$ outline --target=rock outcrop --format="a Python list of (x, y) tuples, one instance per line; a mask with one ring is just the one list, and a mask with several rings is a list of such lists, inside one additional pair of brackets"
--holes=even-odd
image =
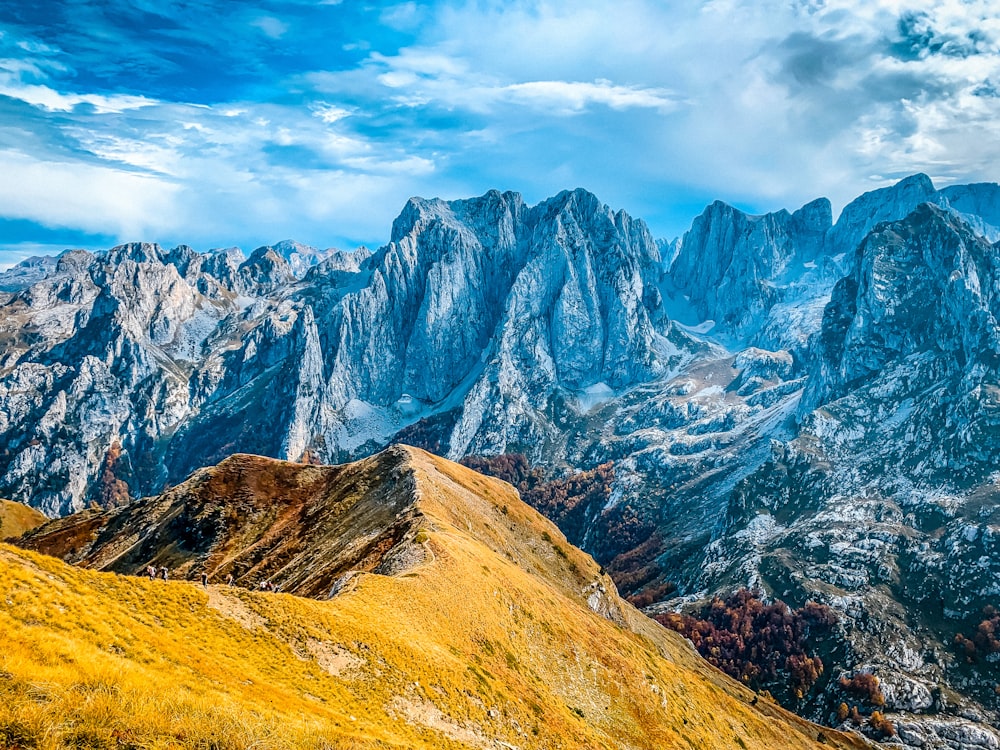
[[(842, 669), (875, 673), (884, 683), (885, 710), (902, 728), (899, 735), (914, 747), (965, 748), (977, 736), (977, 747), (1000, 745), (1000, 734), (987, 726), (969, 724), (969, 719), (997, 726), (994, 666), (985, 653), (968, 660), (955, 647), (956, 638), (974, 632), (985, 608), (995, 603), (1000, 579), (996, 464), (1000, 457), (1000, 342), (997, 249), (953, 214), (925, 202), (902, 221), (880, 224), (859, 247), (851, 274), (840, 281), (826, 310), (815, 362), (800, 405), (801, 424), (794, 439), (774, 446), (774, 455), (732, 490), (725, 528), (710, 545), (700, 584), (711, 589), (737, 582), (758, 586), (792, 600), (819, 599), (844, 612), (850, 649)], [(835, 682), (829, 689), (832, 705), (840, 698)], [(942, 684), (959, 691), (939, 699)]]

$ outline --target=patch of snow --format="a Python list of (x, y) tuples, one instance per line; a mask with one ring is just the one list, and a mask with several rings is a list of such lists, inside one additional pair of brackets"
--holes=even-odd
[(700, 397), (704, 398), (716, 396), (724, 396), (726, 390), (720, 385), (711, 385), (713, 386), (708, 386), (701, 389), (693, 395), (696, 398)]
[(171, 349), (175, 358), (189, 362), (200, 361), (202, 348), (206, 340), (215, 330), (219, 322), (218, 317), (211, 312), (203, 309), (198, 309), (192, 317), (179, 326)]
[(675, 320), (674, 323), (680, 329), (690, 333), (702, 335), (707, 334), (715, 328), (716, 324), (715, 320), (707, 320), (694, 325), (686, 325)]
[(599, 382), (591, 385), (584, 389), (576, 395), (577, 404), (581, 412), (585, 413), (609, 401), (615, 397), (615, 392), (610, 386), (603, 382)]
[(407, 416), (412, 416), (422, 411), (423, 405), (420, 401), (409, 394), (403, 393), (394, 405), (395, 409), (402, 415)]

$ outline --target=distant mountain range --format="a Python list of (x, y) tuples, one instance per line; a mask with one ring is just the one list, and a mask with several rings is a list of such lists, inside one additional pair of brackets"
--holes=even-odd
[(55, 515), (152, 494), (235, 452), (335, 463), (371, 454), (400, 438), (451, 457), (521, 453), (556, 474), (613, 464), (611, 492), (576, 506), (563, 521), (567, 535), (623, 581), (628, 595), (677, 590), (689, 600), (749, 585), (799, 605), (811, 597), (841, 612), (846, 653), (822, 688), (795, 708), (816, 719), (830, 722), (840, 700), (839, 679), (874, 671), (902, 740), (914, 747), (1000, 747), (996, 653), (963, 653), (954, 642), (976, 632), (986, 606), (1000, 603), (996, 462), (1000, 451), (1000, 262), (1000, 186), (984, 184), (935, 189), (929, 177), (916, 175), (850, 202), (834, 224), (829, 202), (820, 198), (795, 211), (751, 216), (721, 202), (710, 205), (677, 242), (655, 241), (644, 224), (579, 189), (528, 207), (518, 194), (495, 192), (464, 201), (411, 200), (393, 225), (390, 243), (374, 252), (319, 252), (288, 242), (244, 254), (130, 243), (97, 255), (73, 250), (54, 260), (33, 260), (0, 276), (0, 493)]

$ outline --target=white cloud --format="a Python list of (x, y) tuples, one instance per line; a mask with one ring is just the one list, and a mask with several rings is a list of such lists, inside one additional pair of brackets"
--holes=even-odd
[(289, 28), (288, 24), (273, 16), (262, 16), (251, 21), (251, 25), (257, 28), (267, 36), (273, 39), (280, 39), (288, 32)]
[(313, 114), (326, 124), (333, 124), (351, 115), (352, 111), (346, 108), (324, 102), (318, 102), (311, 107)]
[[(429, 105), (476, 112), (495, 112), (504, 106), (518, 105), (562, 115), (579, 114), (593, 106), (605, 106), (613, 109), (648, 108), (665, 112), (678, 107), (678, 101), (667, 88), (619, 84), (603, 78), (592, 81), (530, 79), (522, 81), (505, 80), (498, 72), (476, 71), (465, 58), (447, 54), (443, 51), (408, 48), (393, 57), (373, 52), (367, 61), (376, 82), (391, 90), (393, 101), (409, 107), (424, 107)], [(338, 76), (327, 82), (335, 88)]]
[(415, 2), (411, 1), (390, 6), (381, 12), (380, 19), (383, 24), (391, 28), (402, 31), (410, 30), (416, 28), (425, 17), (425, 10)]
[[(937, 181), (991, 179), (1000, 153), (1000, 97), (982, 93), (1000, 85), (1000, 20), (993, 0), (785, 0), (665, 3), (648, 0), (605, 0), (512, 0), (505, 3), (468, 1), (374, 5), (366, 11), (394, 29), (387, 44), (377, 34), (330, 36), (331, 71), (264, 72), (255, 91), (271, 87), (274, 101), (215, 101), (206, 108), (142, 95), (81, 92), (56, 61), (58, 50), (34, 48), (24, 57), (0, 63), (0, 94), (31, 104), (39, 119), (4, 123), (0, 135), (17, 144), (13, 167), (71, 201), (64, 207), (46, 206), (48, 190), (30, 188), (6, 213), (66, 226), (77, 220), (89, 231), (176, 230), (180, 241), (211, 235), (228, 244), (254, 232), (262, 242), (280, 236), (311, 235), (384, 237), (396, 211), (410, 193), (464, 196), (495, 187), (522, 189), (532, 201), (577, 184), (656, 222), (672, 212), (669, 196), (698, 194), (765, 210), (795, 206), (824, 193), (839, 206), (862, 191), (915, 170), (928, 171)], [(294, 53), (299, 24), (275, 14), (238, 17)], [(343, 51), (372, 50), (358, 65), (344, 69)], [(87, 195), (85, 175), (110, 196)], [(26, 131), (37, 151), (27, 160)], [(905, 24), (917, 30), (906, 39)]]
[(513, 100), (543, 107), (555, 107), (558, 112), (575, 113), (582, 111), (592, 104), (604, 105), (617, 110), (633, 108), (650, 108), (665, 112), (676, 108), (678, 103), (667, 89), (615, 85), (606, 80), (599, 80), (592, 83), (561, 81), (533, 81), (501, 87), (497, 92), (508, 96)]
[(175, 226), (179, 218), (176, 209), (180, 186), (156, 178), (79, 161), (44, 161), (20, 152), (0, 152), (0, 168), (5, 178), (0, 183), (0, 201), (6, 217), (32, 220), (46, 226), (80, 229), (92, 233), (108, 234), (139, 239)]
[(8, 76), (0, 76), (0, 95), (20, 100), (33, 106), (40, 107), (53, 112), (69, 112), (81, 104), (90, 105), (98, 114), (119, 113), (132, 109), (153, 106), (157, 102), (144, 96), (61, 93), (48, 86), (33, 84), (23, 84), (12, 81)]

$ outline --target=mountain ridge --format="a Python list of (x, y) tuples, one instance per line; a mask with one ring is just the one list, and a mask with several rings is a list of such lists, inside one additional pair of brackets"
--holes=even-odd
[[(62, 703), (57, 696), (26, 724), (24, 708), (30, 699), (25, 682), (33, 666), (53, 684), (73, 689), (73, 681), (119, 686), (94, 716), (85, 704), (66, 713), (74, 720), (59, 727), (107, 727), (112, 716), (118, 731), (138, 741), (170, 740), (194, 744), (209, 731), (204, 719), (190, 720), (185, 695), (202, 695), (207, 687), (166, 692), (160, 696), (185, 723), (187, 737), (160, 722), (123, 715), (118, 695), (134, 696), (136, 675), (153, 672), (169, 686), (196, 682), (203, 673), (215, 706), (246, 706), (249, 740), (274, 713), (289, 725), (293, 744), (301, 744), (302, 719), (289, 720), (299, 711), (327, 741), (373, 741), (372, 747), (645, 747), (722, 742), (748, 747), (866, 747), (862, 739), (811, 725), (737, 684), (704, 663), (682, 639), (658, 626), (622, 601), (591, 558), (567, 545), (555, 526), (521, 503), (511, 487), (415, 449), (398, 446), (352, 467), (314, 467), (240, 455), (217, 467), (209, 482), (230, 474), (236, 484), (231, 500), (249, 502), (248, 493), (273, 498), (285, 492), (287, 480), (263, 487), (261, 479), (274, 471), (324, 476), (369, 509), (383, 508), (382, 495), (402, 489), (394, 470), (404, 469), (414, 482), (404, 491), (423, 513), (416, 545), (430, 553), (381, 573), (358, 571), (321, 601), (197, 583), (199, 569), (174, 560), (173, 575), (190, 581), (159, 581), (68, 567), (55, 560), (0, 545), (0, 590), (11, 604), (0, 613), (0, 643), (16, 643), (25, 657), (2, 666), (0, 721), (15, 716), (24, 735), (44, 729)], [(43, 609), (77, 610), (87, 601), (91, 612), (80, 619), (92, 632), (70, 629), (79, 657), (36, 666), (24, 644), (35, 644), (46, 655), (54, 646), (40, 634), (61, 626), (57, 617), (35, 620)], [(68, 530), (65, 518), (20, 542), (41, 548)], [(114, 606), (114, 648), (102, 651), (108, 623), (94, 623), (94, 615)], [(268, 522), (242, 540), (249, 549), (281, 529), (282, 521)], [(330, 542), (319, 527), (303, 518), (304, 544)], [(150, 641), (171, 655), (182, 649), (184, 677), (170, 658), (150, 658)], [(368, 539), (370, 530), (363, 524), (348, 524), (342, 541)], [(240, 685), (248, 679), (268, 694), (270, 709)], [(193, 493), (207, 478), (202, 471), (172, 493)], [(145, 522), (137, 516), (116, 531), (127, 536)], [(180, 534), (159, 548), (180, 550), (189, 543)], [(241, 575), (242, 584), (275, 571), (260, 568)], [(309, 590), (277, 572), (283, 590)], [(74, 520), (80, 529), (91, 528), (94, 514), (85, 512)], [(163, 560), (154, 557), (122, 563), (124, 570)], [(95, 565), (114, 568), (122, 559), (114, 554)], [(114, 744), (109, 728), (93, 745)], [(230, 532), (241, 538), (244, 516)]]

